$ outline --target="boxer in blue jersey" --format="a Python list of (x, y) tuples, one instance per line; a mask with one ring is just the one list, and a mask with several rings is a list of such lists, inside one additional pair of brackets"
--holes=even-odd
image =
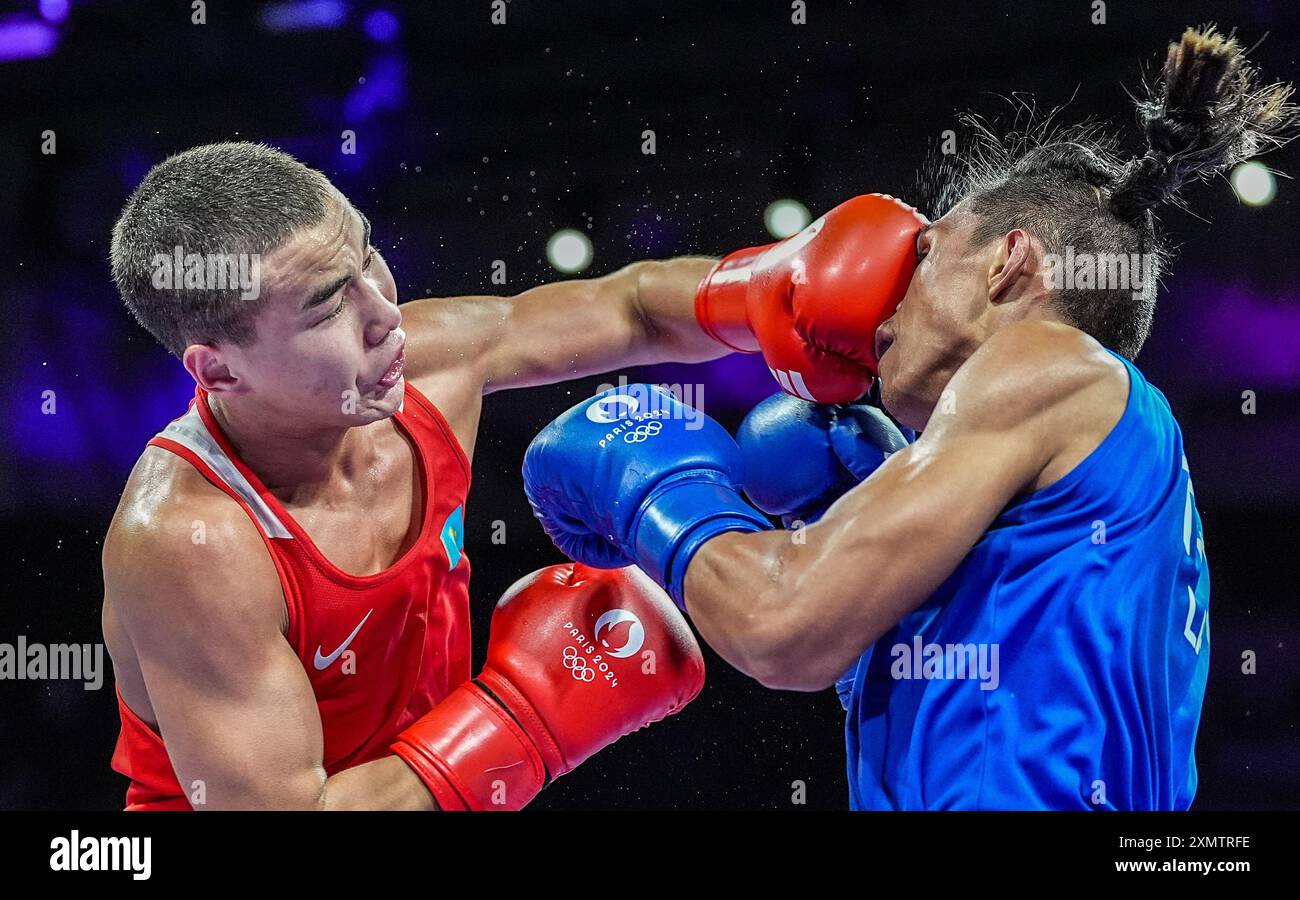
[[(1163, 396), (1120, 356), (1114, 356), (1128, 380), (1123, 412), (1097, 447), (1065, 476), (1009, 502), (946, 581), (863, 654), (835, 684), (845, 709), (850, 803), (854, 809), (1183, 809), (1197, 788), (1193, 747), (1209, 667), (1208, 568), (1180, 433)], [(817, 521), (831, 501), (908, 442), (880, 410), (866, 404), (826, 409), (780, 393), (756, 407), (739, 430), (747, 493), (758, 506), (795, 527)], [(792, 457), (817, 461), (803, 481), (791, 478), (787, 462)]]
[[(745, 421), (739, 443), (659, 389), (632, 384), (580, 403), (541, 431), (524, 458), (525, 489), (541, 522), (561, 550), (591, 565), (637, 564), (667, 587), (708, 643), (729, 662), (771, 688), (810, 691), (837, 686), (845, 705), (851, 807), (861, 809), (1186, 809), (1196, 791), (1195, 739), (1207, 678), (1210, 646), (1208, 562), (1183, 438), (1167, 402), (1133, 364), (1150, 329), (1159, 274), (1169, 255), (1152, 213), (1189, 182), (1212, 175), (1278, 141), (1296, 121), (1285, 86), (1260, 87), (1237, 42), (1206, 28), (1170, 46), (1162, 76), (1138, 106), (1148, 145), (1144, 155), (1123, 161), (1093, 128), (1063, 129), (1001, 141), (985, 130), (951, 210), (915, 235), (916, 269), (898, 308), (874, 333), (881, 405), (820, 406), (784, 399), (763, 404)], [(837, 363), (854, 318), (849, 295), (843, 308), (795, 330)], [(809, 267), (792, 286), (835, 276)], [(783, 520), (777, 529), (743, 495)]]

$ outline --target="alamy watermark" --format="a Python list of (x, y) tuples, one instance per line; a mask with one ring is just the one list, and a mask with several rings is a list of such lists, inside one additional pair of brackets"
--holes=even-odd
[(154, 288), (161, 290), (200, 290), (205, 291), (240, 290), (240, 299), (249, 300), (260, 295), (260, 258), (258, 254), (236, 253), (186, 253), (180, 245), (174, 247), (172, 253), (160, 253), (153, 256), (151, 282)]
[(908, 643), (896, 643), (891, 648), (891, 676), (897, 680), (978, 680), (980, 689), (986, 691), (996, 689), (1000, 683), (999, 660), (999, 645), (995, 643), (972, 643), (950, 644), (925, 643), (922, 636), (918, 634)]
[(1139, 295), (1153, 286), (1159, 272), (1159, 262), (1157, 254), (1076, 252), (1073, 246), (1067, 245), (1064, 254), (1049, 253), (1044, 256), (1043, 278), (1046, 286), (1054, 290), (1127, 290)]
[[(602, 398), (588, 413), (588, 418), (597, 423), (611, 424), (628, 417), (635, 419), (650, 418), (680, 418), (686, 421), (685, 430), (692, 431), (704, 428), (704, 384), (660, 384), (656, 385), (630, 384), (625, 376), (620, 376), (617, 385), (605, 383), (596, 388), (598, 394), (618, 388), (618, 393)], [(656, 387), (672, 397), (651, 390)]]
[(51, 840), (49, 865), (52, 871), (113, 871), (130, 872), (133, 880), (148, 880), (151, 876), (151, 837), (104, 837), (84, 836), (77, 830), (72, 830), (67, 837), (60, 836)]
[(0, 680), (81, 680), (85, 690), (99, 690), (103, 684), (103, 645), (98, 643), (74, 644), (49, 644), (37, 642), (28, 642), (25, 635), (19, 635), (14, 643), (0, 643)]

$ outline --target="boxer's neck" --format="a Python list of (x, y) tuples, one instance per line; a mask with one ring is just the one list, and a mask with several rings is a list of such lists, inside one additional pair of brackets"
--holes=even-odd
[(224, 403), (216, 397), (208, 396), (209, 408), (239, 457), (282, 502), (301, 501), (329, 495), (333, 487), (344, 488), (373, 463), (377, 450), (377, 437), (391, 427), (376, 421), (366, 426), (311, 428), (286, 420), (285, 416), (239, 404)]

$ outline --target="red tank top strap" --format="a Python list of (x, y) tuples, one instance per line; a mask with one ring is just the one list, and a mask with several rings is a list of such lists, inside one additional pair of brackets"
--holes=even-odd
[(407, 404), (413, 400), (416, 407), (431, 418), (442, 437), (451, 448), (464, 474), (468, 486), (472, 481), (472, 469), (470, 461), (459, 440), (455, 435), (450, 425), (438, 407), (424, 395), (407, 382), (405, 386), (405, 400), (402, 408), (397, 415), (407, 422), (413, 418)]

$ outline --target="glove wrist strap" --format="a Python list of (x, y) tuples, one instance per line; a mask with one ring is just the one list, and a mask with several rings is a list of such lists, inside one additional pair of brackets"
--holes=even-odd
[(753, 532), (772, 528), (766, 518), (742, 499), (733, 486), (695, 473), (664, 483), (644, 502), (634, 529), (634, 553), (640, 567), (667, 589), (674, 602), (684, 610), (683, 586), (686, 570), (693, 555), (705, 541), (726, 531)]
[(700, 284), (695, 297), (695, 315), (701, 329), (711, 338), (735, 351), (753, 353), (761, 349), (749, 323), (747, 309), (747, 292), (754, 263), (767, 246), (743, 249), (728, 255), (718, 262)]
[(415, 770), (443, 810), (519, 810), (532, 800), (546, 783), (546, 767), (533, 742), (505, 708), (473, 682), (466, 682), (399, 735), (391, 750)]

